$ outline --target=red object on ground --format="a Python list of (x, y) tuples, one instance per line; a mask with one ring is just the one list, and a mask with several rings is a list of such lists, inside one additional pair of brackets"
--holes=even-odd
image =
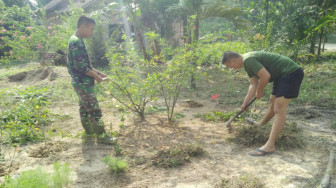
[(216, 99), (219, 95), (218, 94), (214, 94), (216, 95), (212, 96), (212, 100)]

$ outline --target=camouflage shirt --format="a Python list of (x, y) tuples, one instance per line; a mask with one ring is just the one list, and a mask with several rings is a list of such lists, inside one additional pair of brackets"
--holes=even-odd
[(89, 85), (93, 86), (94, 84), (94, 79), (91, 77), (86, 75), (85, 73), (92, 69), (92, 68), (85, 45), (83, 39), (80, 38), (74, 35), (69, 39), (68, 46), (68, 58), (67, 65), (68, 71), (72, 78), (72, 84), (76, 85), (81, 84)]

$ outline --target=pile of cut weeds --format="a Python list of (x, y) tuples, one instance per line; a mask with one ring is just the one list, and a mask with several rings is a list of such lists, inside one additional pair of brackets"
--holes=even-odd
[(220, 185), (218, 186), (221, 188), (260, 188), (265, 187), (263, 183), (262, 183), (260, 179), (252, 175), (246, 175), (248, 174), (237, 177), (238, 176), (236, 176), (229, 178), (222, 179), (222, 181)]
[[(272, 126), (268, 124), (263, 126), (254, 126), (243, 124), (234, 127), (233, 130), (234, 136), (229, 138), (229, 140), (235, 143), (240, 144), (247, 146), (252, 146), (256, 145), (265, 144), (269, 137)], [(283, 149), (290, 148), (302, 148), (305, 144), (303, 137), (302, 129), (298, 127), (295, 122), (288, 122), (280, 134), (276, 142), (276, 146)]]
[[(230, 112), (226, 113), (215, 111), (211, 111), (213, 112), (208, 112), (204, 114), (197, 114), (196, 116), (197, 118), (201, 118), (203, 121), (212, 122), (225, 122), (232, 118), (236, 113), (237, 112)], [(237, 120), (241, 119), (241, 117), (238, 117)]]
[(168, 147), (163, 147), (152, 160), (152, 164), (155, 166), (167, 168), (172, 168), (183, 165), (185, 163), (190, 161), (192, 157), (205, 156), (206, 152), (201, 145), (197, 144), (188, 144), (184, 145), (179, 145), (172, 148)]

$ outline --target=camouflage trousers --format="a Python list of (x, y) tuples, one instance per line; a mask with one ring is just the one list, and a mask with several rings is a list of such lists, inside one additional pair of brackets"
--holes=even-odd
[(82, 125), (86, 133), (86, 134), (91, 135), (95, 133), (97, 134), (101, 134), (106, 133), (103, 122), (101, 121), (102, 113), (102, 112), (99, 106), (97, 98), (94, 92), (94, 86), (90, 86), (83, 84), (72, 84), (79, 98), (79, 111), (81, 122)]

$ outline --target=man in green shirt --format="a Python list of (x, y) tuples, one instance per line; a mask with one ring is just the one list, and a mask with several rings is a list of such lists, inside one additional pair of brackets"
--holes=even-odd
[(241, 107), (242, 110), (246, 110), (246, 106), (255, 95), (258, 100), (264, 96), (263, 90), (269, 82), (273, 82), (273, 88), (268, 109), (262, 120), (257, 124), (264, 125), (274, 117), (275, 118), (269, 138), (265, 145), (248, 153), (253, 156), (262, 156), (275, 152), (275, 142), (285, 124), (286, 116), (286, 110), (289, 103), (292, 98), (298, 98), (299, 91), (304, 75), (302, 68), (292, 60), (284, 56), (278, 54), (267, 52), (258, 51), (254, 52), (251, 52), (241, 55), (235, 52), (228, 51), (223, 54), (222, 63), (231, 68), (236, 69), (244, 68), (249, 77), (250, 85), (247, 94)]
[(72, 78), (72, 85), (77, 94), (79, 98), (79, 107), (80, 119), (83, 127), (87, 135), (97, 134), (97, 140), (102, 143), (111, 144), (113, 140), (106, 133), (103, 122), (101, 121), (102, 113), (97, 100), (96, 96), (94, 92), (94, 83), (95, 79), (99, 84), (105, 78), (108, 76), (93, 68), (90, 62), (86, 48), (83, 38), (88, 38), (92, 35), (95, 25), (95, 21), (88, 17), (84, 16), (80, 16), (77, 23), (77, 29), (74, 35), (69, 39), (68, 46), (68, 60), (67, 65), (68, 71)]

